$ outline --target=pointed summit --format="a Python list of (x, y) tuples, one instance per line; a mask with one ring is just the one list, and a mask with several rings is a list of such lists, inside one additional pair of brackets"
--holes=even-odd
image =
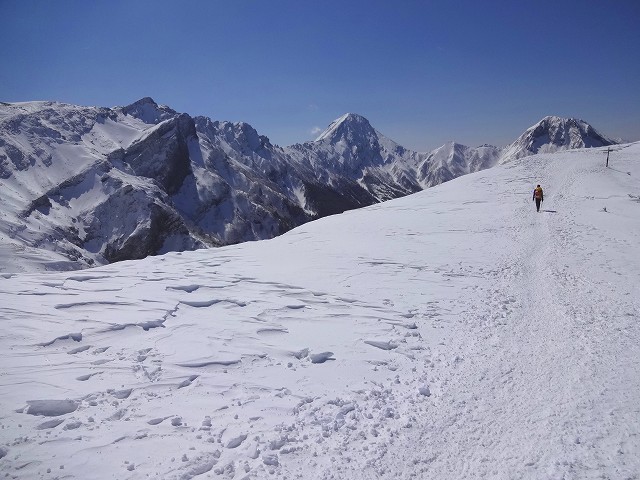
[(157, 107), (159, 105), (150, 97), (143, 97), (132, 104), (128, 106), (130, 107), (140, 105), (151, 104)]
[(326, 142), (334, 144), (342, 140), (349, 142), (359, 142), (364, 140), (369, 141), (373, 138), (377, 137), (377, 133), (366, 118), (360, 115), (351, 113), (347, 113), (332, 122), (328, 127), (321, 135), (317, 137), (316, 142)]
[(121, 111), (126, 115), (132, 116), (141, 120), (146, 123), (155, 124), (177, 115), (177, 112), (165, 105), (159, 105), (150, 97), (145, 97), (127, 106), (121, 108)]

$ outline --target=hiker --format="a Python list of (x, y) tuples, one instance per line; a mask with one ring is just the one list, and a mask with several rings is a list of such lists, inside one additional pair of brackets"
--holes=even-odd
[(541, 211), (540, 210), (540, 206), (543, 201), (543, 190), (540, 185), (537, 185), (533, 192), (533, 200), (535, 201), (536, 205), (537, 212)]

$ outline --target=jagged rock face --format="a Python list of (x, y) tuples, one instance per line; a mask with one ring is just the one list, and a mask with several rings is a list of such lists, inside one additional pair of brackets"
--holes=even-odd
[(279, 150), (270, 143), (268, 138), (260, 135), (249, 125), (245, 123), (235, 123), (220, 121), (214, 121), (205, 117), (195, 117), (195, 123), (202, 149), (204, 166), (215, 171), (223, 170), (228, 167), (228, 161), (234, 161), (253, 170), (268, 174), (271, 169), (284, 169), (286, 162)]
[(49, 102), (0, 104), (0, 193), (3, 205), (0, 214), (0, 243), (9, 247), (6, 251), (26, 251), (46, 268), (61, 269), (78, 268), (161, 253), (271, 238), (307, 221), (401, 196), (495, 165), (499, 161), (547, 149), (607, 145), (609, 141), (584, 122), (547, 117), (531, 128), (506, 150), (490, 146), (471, 148), (453, 142), (428, 153), (411, 152), (376, 131), (364, 117), (350, 113), (334, 121), (316, 141), (280, 148), (247, 124), (218, 121), (181, 114), (146, 97), (129, 106), (110, 108), (85, 107)]
[(187, 115), (181, 114), (160, 123), (143, 137), (133, 143), (123, 151), (121, 159), (130, 166), (134, 174), (157, 180), (167, 193), (172, 194), (178, 191), (185, 178), (191, 171), (189, 144), (198, 140), (193, 119)]
[[(294, 191), (299, 181), (290, 164), (290, 160), (278, 147), (274, 147), (266, 137), (260, 135), (246, 123), (215, 122), (205, 117), (196, 117), (195, 122), (199, 140), (199, 155), (191, 158), (194, 172), (174, 199), (181, 212), (194, 223), (214, 237), (221, 244), (226, 244), (258, 239), (271, 238), (316, 217), (305, 211)], [(198, 209), (190, 208), (197, 203)]]

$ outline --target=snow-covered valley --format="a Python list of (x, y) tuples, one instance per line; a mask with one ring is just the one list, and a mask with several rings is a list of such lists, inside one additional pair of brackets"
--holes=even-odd
[[(640, 143), (613, 147), (610, 168), (605, 168), (606, 147), (523, 157), (402, 198), (308, 223), (272, 240), (152, 257), (69, 273), (0, 273), (0, 473), (9, 478), (139, 479), (243, 478), (304, 479), (542, 479), (639, 478), (640, 454)], [(530, 193), (539, 182), (546, 191), (542, 211), (537, 214)]]

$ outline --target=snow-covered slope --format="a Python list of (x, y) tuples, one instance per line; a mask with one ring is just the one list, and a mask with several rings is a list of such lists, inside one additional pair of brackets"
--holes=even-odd
[[(633, 478), (640, 469), (640, 375), (640, 214), (640, 144), (616, 146), (605, 169), (606, 149), (585, 149), (518, 159), (402, 198), (312, 222), (271, 240), (122, 262), (79, 273), (0, 274), (0, 472), (8, 477), (89, 479), (294, 478), (332, 479)], [(530, 193), (537, 182), (546, 189), (542, 213), (536, 214)]]
[(185, 115), (145, 97), (129, 106), (110, 108), (86, 107), (50, 102), (0, 104), (0, 254), (0, 271), (67, 270), (175, 251), (271, 238), (313, 219), (403, 196), (510, 159), (544, 149), (548, 150), (598, 145), (593, 129), (585, 123), (554, 118), (543, 120), (544, 127), (533, 127), (505, 152), (490, 146), (471, 148), (453, 142), (428, 153), (411, 152), (376, 131), (364, 117), (349, 113), (334, 121), (317, 140), (284, 148), (275, 145), (245, 122), (232, 123)]

